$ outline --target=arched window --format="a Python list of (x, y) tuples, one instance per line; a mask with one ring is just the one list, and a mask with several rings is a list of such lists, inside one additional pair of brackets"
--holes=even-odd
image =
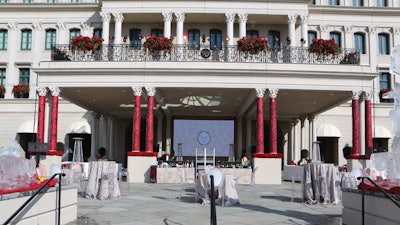
[(387, 7), (387, 0), (376, 0), (376, 6), (379, 7)]
[(365, 54), (365, 35), (362, 33), (358, 32), (354, 34), (354, 48), (359, 50), (360, 52), (360, 54)]
[(56, 30), (54, 29), (47, 29), (46, 32), (45, 46), (45, 50), (51, 50), (54, 44), (55, 45), (56, 43)]
[(7, 50), (8, 32), (8, 31), (4, 29), (0, 29), (0, 50)]
[(215, 50), (217, 49), (222, 50), (222, 31), (218, 29), (211, 29), (210, 32), (210, 48), (211, 50)]
[(270, 45), (270, 47), (274, 50), (279, 49), (280, 47), (280, 33), (281, 32), (277, 31), (271, 30), (273, 31), (269, 31), (268, 36), (268, 41)]
[(313, 31), (308, 31), (308, 45), (312, 45), (311, 44), (314, 39), (317, 39), (317, 33)]
[(260, 36), (259, 35), (259, 31), (257, 30), (247, 30), (246, 35), (247, 38), (256, 37)]
[(339, 6), (340, 5), (340, 1), (338, 0), (328, 0), (328, 5), (333, 6)]
[(93, 36), (95, 36), (102, 37), (102, 28), (95, 28), (93, 32)]
[(191, 50), (199, 50), (200, 48), (200, 31), (197, 29), (190, 29), (188, 32), (188, 49)]
[(142, 34), (141, 29), (131, 29), (129, 32), (130, 43), (130, 47), (134, 49), (140, 49), (141, 47), (141, 40)]
[(379, 33), (378, 36), (378, 46), (379, 54), (384, 55), (390, 54), (389, 53), (389, 35), (385, 33)]
[(25, 29), (21, 31), (21, 50), (31, 50), (32, 35), (32, 31), (29, 29)]
[(75, 29), (70, 29), (70, 39), (74, 38), (75, 37), (80, 35), (80, 29), (79, 29), (73, 28)]
[(353, 1), (352, 5), (358, 7), (364, 6), (363, 5), (363, 0), (353, 0)]
[(162, 37), (163, 35), (163, 30), (161, 29), (156, 28), (151, 30), (151, 35), (159, 37)]
[(341, 46), (341, 34), (338, 32), (330, 32), (330, 38), (335, 40), (335, 43), (340, 46)]

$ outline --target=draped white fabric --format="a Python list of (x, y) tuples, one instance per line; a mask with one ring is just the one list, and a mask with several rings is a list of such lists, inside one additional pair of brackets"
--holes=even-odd
[(116, 172), (116, 165), (115, 161), (92, 161), (89, 165), (89, 176), (87, 185), (86, 190), (86, 198), (97, 198), (101, 200), (112, 198), (118, 198), (120, 195), (120, 191), (117, 179)]

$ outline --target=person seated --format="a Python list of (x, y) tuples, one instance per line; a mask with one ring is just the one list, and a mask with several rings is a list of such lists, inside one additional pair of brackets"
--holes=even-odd
[(100, 147), (102, 148), (99, 148), (98, 153), (99, 153), (97, 157), (97, 160), (104, 160), (104, 161), (108, 160), (106, 156), (105, 157), (106, 153), (106, 149), (104, 147)]
[(250, 162), (248, 158), (247, 159), (247, 154), (243, 154), (243, 155), (241, 159), (241, 163), (243, 167), (247, 167), (248, 166)]

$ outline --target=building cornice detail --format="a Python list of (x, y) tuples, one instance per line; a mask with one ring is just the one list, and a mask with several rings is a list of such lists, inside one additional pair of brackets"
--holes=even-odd
[(112, 13), (112, 14), (114, 18), (115, 22), (119, 22), (122, 23), (124, 19), (123, 13)]
[(181, 22), (182, 24), (185, 20), (185, 13), (181, 12), (177, 12), (176, 14), (175, 12), (176, 22)]
[(142, 94), (142, 87), (135, 86), (133, 87), (132, 88), (133, 92), (135, 96), (141, 96)]
[(239, 13), (238, 15), (238, 19), (239, 23), (246, 23), (247, 22), (248, 14), (249, 13)]
[(110, 22), (111, 17), (110, 14), (111, 13), (101, 12), (100, 11), (100, 15), (102, 18), (102, 22)]
[(49, 89), (51, 92), (52, 96), (59, 96), (60, 92), (60, 89), (57, 87), (49, 87)]
[(278, 93), (279, 89), (271, 89), (267, 90), (269, 91), (269, 98), (277, 98)]
[(234, 23), (235, 18), (236, 14), (234, 13), (225, 13), (226, 21), (226, 23)]
[(174, 13), (170, 12), (164, 12), (162, 13), (163, 17), (163, 21), (166, 22), (171, 22), (172, 20), (172, 14)]
[(256, 94), (257, 98), (263, 98), (266, 90), (265, 88), (256, 88)]

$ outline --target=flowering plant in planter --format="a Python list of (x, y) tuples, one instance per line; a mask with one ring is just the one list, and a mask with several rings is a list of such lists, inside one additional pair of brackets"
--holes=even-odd
[(173, 46), (173, 38), (168, 38), (163, 36), (161, 37), (160, 37), (152, 35), (146, 37), (146, 40), (143, 45), (147, 50), (148, 48), (149, 53), (152, 54), (157, 52), (166, 51), (170, 54)]
[(29, 95), (29, 90), (30, 92), (29, 85), (30, 84), (17, 84), (19, 85), (14, 85), (12, 91), (13, 95), (16, 97), (22, 97), (27, 98)]
[(4, 85), (1, 84), (0, 87), (0, 98), (4, 98), (4, 94), (6, 93), (6, 89), (5, 89)]
[(331, 55), (334, 59), (341, 51), (340, 46), (335, 43), (335, 39), (333, 37), (331, 40), (321, 39), (313, 39), (311, 44), (309, 48), (309, 52), (312, 53), (316, 54), (319, 57), (324, 57), (324, 58)]
[(237, 47), (239, 52), (243, 52), (246, 56), (249, 54), (253, 54), (251, 55), (257, 54), (262, 51), (265, 51), (269, 49), (268, 40), (267, 38), (263, 37), (253, 37), (249, 38), (247, 37), (243, 37), (237, 41)]
[(102, 46), (102, 41), (103, 43), (104, 39), (98, 36), (95, 36), (91, 37), (79, 35), (71, 39), (71, 44), (73, 49), (75, 50), (87, 52), (85, 51), (91, 51), (93, 55), (97, 50), (100, 50)]

